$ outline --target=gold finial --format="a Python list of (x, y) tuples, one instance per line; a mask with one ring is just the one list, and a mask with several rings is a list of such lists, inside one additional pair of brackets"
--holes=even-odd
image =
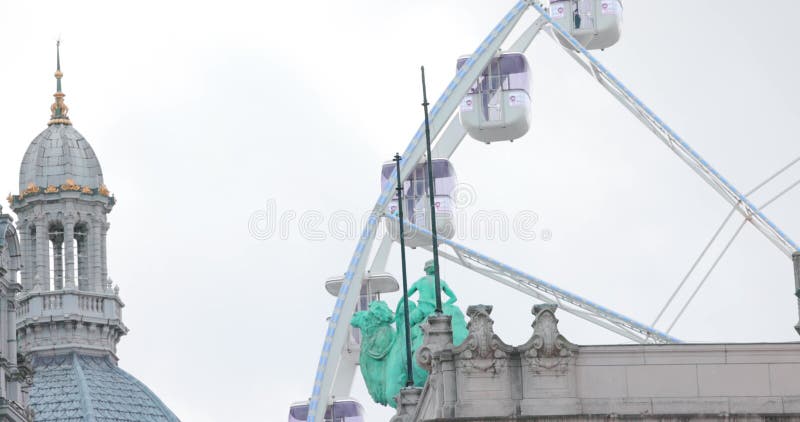
[(63, 75), (60, 68), (60, 38), (57, 42), (57, 69), (54, 75), (57, 81), (57, 91), (54, 95), (55, 101), (51, 106), (51, 119), (47, 125), (60, 124), (71, 125), (68, 115), (69, 108), (64, 102), (65, 95), (62, 91), (61, 86), (61, 79)]

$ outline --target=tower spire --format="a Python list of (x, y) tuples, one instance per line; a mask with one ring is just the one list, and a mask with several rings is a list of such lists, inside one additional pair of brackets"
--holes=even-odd
[(57, 91), (54, 95), (55, 101), (51, 106), (51, 119), (47, 125), (60, 124), (70, 125), (71, 123), (68, 116), (68, 108), (64, 101), (65, 94), (62, 91), (61, 80), (63, 76), (60, 66), (60, 38), (57, 42), (57, 69), (54, 75), (57, 81)]

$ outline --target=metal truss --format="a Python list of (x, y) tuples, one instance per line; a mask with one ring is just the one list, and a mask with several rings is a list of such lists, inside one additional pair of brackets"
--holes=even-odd
[[(544, 302), (556, 304), (563, 310), (601, 327), (623, 336), (638, 343), (681, 343), (680, 340), (669, 335), (567, 291), (545, 281), (460, 244), (452, 240), (440, 238), (440, 243), (449, 247), (452, 253), (439, 250), (440, 256), (475, 272)], [(430, 238), (431, 231), (404, 220), (404, 225), (408, 228), (408, 232)], [(397, 216), (387, 214), (386, 218), (397, 221)], [(430, 250), (431, 246), (422, 248)]]

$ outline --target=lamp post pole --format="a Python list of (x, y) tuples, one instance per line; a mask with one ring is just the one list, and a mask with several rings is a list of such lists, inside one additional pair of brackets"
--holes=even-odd
[(431, 155), (431, 146), (429, 122), (428, 111), (428, 106), (424, 66), (421, 66), (421, 71), (423, 94), (423, 104), (425, 115), (425, 128), (427, 153), (428, 194), (430, 201), (430, 210), (434, 271), (434, 277), (436, 293), (435, 292), (436, 306), (435, 312), (438, 316), (442, 314), (442, 307), (440, 278), (438, 252), (438, 240), (436, 224), (435, 194)]
[(411, 353), (410, 322), (409, 317), (408, 294), (404, 235), (403, 196), (402, 181), (400, 175), (400, 156), (397, 152), (394, 157), (394, 161), (396, 162), (397, 180), (398, 214), (401, 259), (404, 315), (405, 339), (407, 374), (407, 378), (406, 387), (411, 387), (414, 385)]

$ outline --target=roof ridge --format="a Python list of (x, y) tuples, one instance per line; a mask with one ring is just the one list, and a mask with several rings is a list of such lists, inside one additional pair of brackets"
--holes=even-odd
[(84, 373), (79, 359), (77, 353), (72, 352), (73, 360), (73, 367), (76, 373), (81, 394), (81, 402), (82, 410), (85, 420), (91, 422), (95, 422), (96, 420), (92, 412), (93, 409), (88, 387)]

